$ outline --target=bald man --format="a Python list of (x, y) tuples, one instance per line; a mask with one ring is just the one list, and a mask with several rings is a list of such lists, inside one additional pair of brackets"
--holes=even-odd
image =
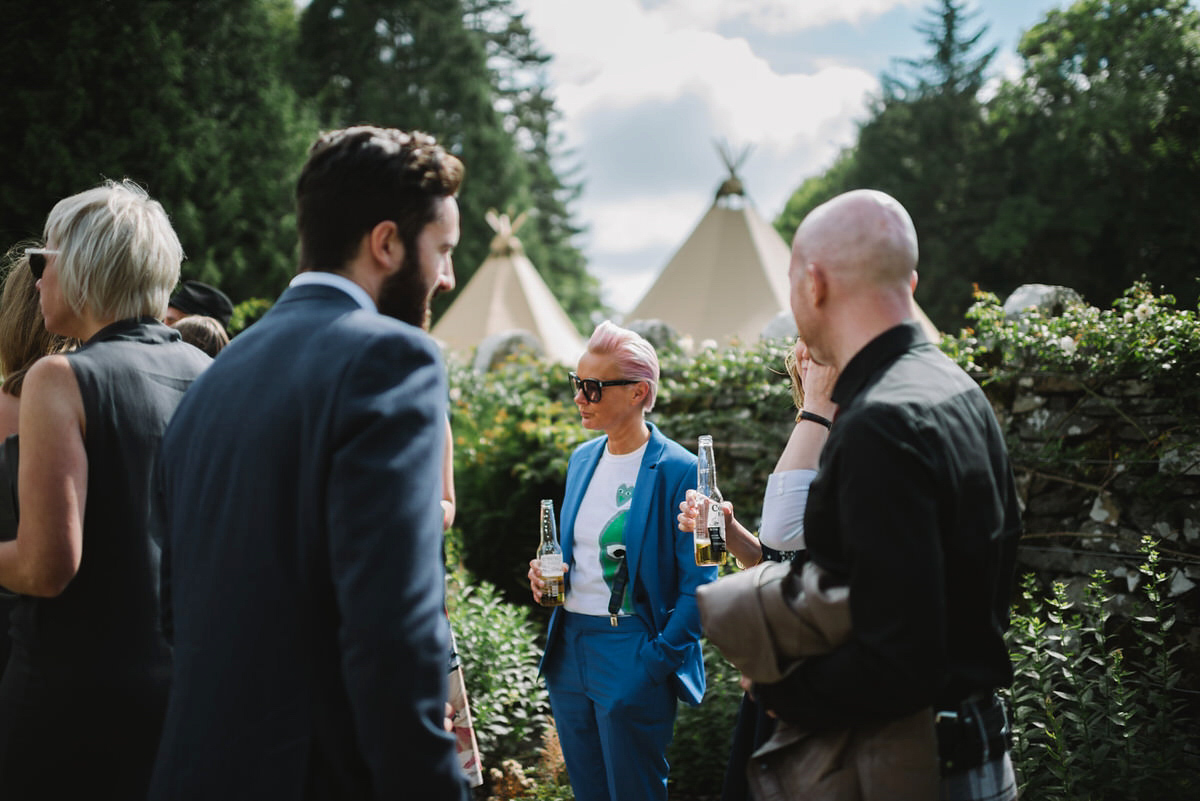
[(931, 708), (935, 713), (943, 799), (1016, 799), (1005, 713), (994, 692), (1011, 684), (1012, 670), (1004, 641), (1020, 526), (1018, 500), (1005, 443), (990, 404), (975, 382), (930, 343), (915, 316), (912, 294), (917, 282), (917, 236), (909, 215), (896, 200), (881, 192), (862, 190), (840, 195), (809, 213), (796, 232), (789, 271), (793, 314), (812, 359), (841, 371), (832, 398), (839, 407), (809, 495), (805, 523), (808, 557), (850, 587), (853, 636), (826, 656), (811, 658), (779, 684), (753, 686), (757, 699), (780, 718), (813, 731), (848, 728), (865, 732)]

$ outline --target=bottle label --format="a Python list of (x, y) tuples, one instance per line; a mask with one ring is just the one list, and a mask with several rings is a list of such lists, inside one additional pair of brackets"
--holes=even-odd
[(708, 537), (714, 548), (724, 548), (723, 526), (713, 526), (708, 528)]
[(539, 565), (543, 577), (552, 577), (561, 576), (563, 572), (563, 562), (561, 554), (546, 554), (539, 557)]

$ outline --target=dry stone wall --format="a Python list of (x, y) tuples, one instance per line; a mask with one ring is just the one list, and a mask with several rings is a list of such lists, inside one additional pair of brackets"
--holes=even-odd
[(1111, 577), (1116, 603), (1140, 581), (1141, 544), (1145, 536), (1155, 540), (1170, 578), (1170, 595), (1178, 600), (1181, 616), (1193, 625), (1200, 624), (1200, 434), (1200, 380), (1195, 376), (1153, 380), (1125, 377), (1029, 374), (991, 380), (983, 384), (1007, 436), (1024, 506), (1025, 533), (1019, 558), (1021, 571), (1064, 580), (1079, 589), (1098, 568)]

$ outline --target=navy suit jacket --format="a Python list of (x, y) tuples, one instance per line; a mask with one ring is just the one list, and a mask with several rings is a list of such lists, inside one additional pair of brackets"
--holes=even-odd
[[(694, 705), (700, 703), (705, 691), (705, 671), (700, 643), (701, 629), (695, 588), (716, 578), (717, 568), (696, 566), (692, 534), (678, 530), (677, 515), (687, 490), (696, 488), (696, 456), (662, 434), (655, 425), (649, 423), (650, 438), (640, 466), (624, 532), (630, 579), (626, 591), (633, 593), (633, 611), (654, 635), (641, 659), (650, 676), (659, 683), (671, 677), (677, 698)], [(561, 542), (564, 564), (571, 564), (574, 528), (577, 511), (609, 438), (602, 436), (580, 445), (571, 456), (560, 517)], [(556, 645), (561, 631), (563, 610), (558, 607), (551, 617), (542, 664)], [(571, 574), (565, 575), (568, 588)]]
[(441, 508), (446, 392), (443, 366), (433, 342), (420, 330), (359, 307), (345, 292), (328, 286), (306, 285), (288, 289), (264, 318), (236, 338), (185, 395), (164, 436), (159, 459), (161, 513), (168, 533), (164, 548), (164, 624), (174, 644), (173, 682), (150, 797), (159, 801), (187, 799), (466, 799), (466, 789), (455, 755), (453, 737), (442, 729), (449, 650), (441, 553)]

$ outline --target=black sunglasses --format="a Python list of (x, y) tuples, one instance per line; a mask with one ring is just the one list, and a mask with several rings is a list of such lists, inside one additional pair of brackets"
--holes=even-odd
[(27, 248), (23, 251), (29, 260), (30, 268), (35, 280), (40, 280), (43, 276), (46, 265), (46, 255), (58, 255), (62, 251), (42, 248)]
[(581, 379), (575, 372), (569, 372), (569, 377), (573, 391), (573, 394), (582, 391), (586, 401), (590, 403), (597, 403), (601, 400), (603, 388), (609, 386), (621, 386), (642, 383), (638, 380), (623, 379), (602, 381), (595, 379)]

